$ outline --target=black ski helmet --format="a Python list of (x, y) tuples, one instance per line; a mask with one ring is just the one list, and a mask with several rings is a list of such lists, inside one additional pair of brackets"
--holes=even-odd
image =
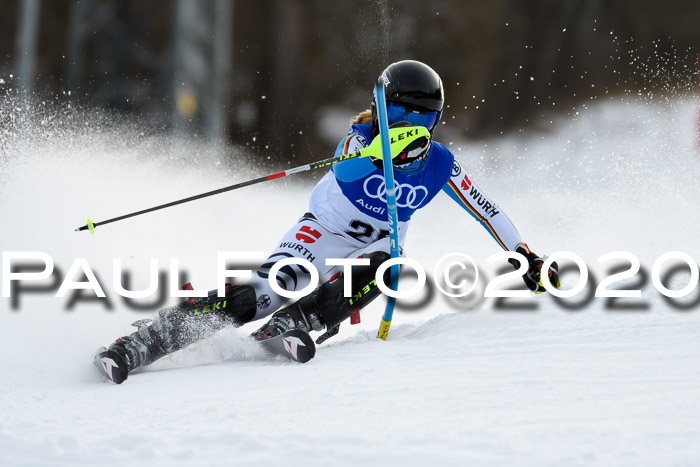
[[(432, 135), (434, 129), (440, 121), (444, 103), (444, 92), (440, 77), (432, 68), (422, 62), (411, 60), (404, 60), (389, 65), (381, 74), (377, 80), (384, 83), (386, 103), (395, 103), (413, 111), (424, 112), (437, 111), (437, 118), (433, 127), (428, 129)], [(372, 136), (375, 137), (379, 132), (376, 99), (374, 92), (371, 106), (372, 118)]]

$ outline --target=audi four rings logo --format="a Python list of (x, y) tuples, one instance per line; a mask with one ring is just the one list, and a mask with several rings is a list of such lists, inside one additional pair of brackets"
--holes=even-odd
[[(397, 206), (406, 208), (417, 209), (428, 196), (428, 191), (426, 187), (422, 186), (414, 186), (407, 184), (396, 184), (396, 198)], [(386, 203), (386, 185), (383, 177), (379, 175), (374, 175), (366, 179), (363, 186), (365, 194), (371, 198), (379, 199)]]

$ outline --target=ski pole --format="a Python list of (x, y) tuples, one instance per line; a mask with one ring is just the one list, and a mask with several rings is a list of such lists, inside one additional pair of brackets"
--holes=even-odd
[[(398, 218), (395, 186), (393, 172), (393, 163), (391, 158), (383, 158), (383, 169), (386, 187), (386, 195), (390, 245), (390, 259), (399, 258)], [(388, 127), (388, 121), (384, 87), (383, 83), (380, 79), (375, 85), (374, 91), (376, 98), (380, 137), (374, 140), (380, 139), (384, 154), (390, 154), (392, 137), (391, 131)], [(396, 298), (389, 296), (378, 332), (377, 338), (386, 341), (391, 323)], [(398, 281), (399, 269), (398, 265), (391, 265), (389, 271), (390, 282), (389, 287), (395, 292), (398, 288)]]
[[(378, 137), (368, 147), (349, 154), (333, 157), (276, 173), (231, 185), (214, 190), (127, 214), (99, 222), (93, 222), (88, 217), (86, 225), (76, 228), (75, 231), (89, 230), (93, 235), (96, 227), (155, 211), (226, 192), (252, 185), (288, 176), (292, 174), (329, 166), (335, 163), (355, 158), (366, 157), (382, 158), (382, 149)], [(429, 132), (424, 127), (403, 127), (390, 130), (390, 134), (392, 138), (391, 151), (393, 155), (401, 153), (413, 142), (422, 138), (429, 138)]]

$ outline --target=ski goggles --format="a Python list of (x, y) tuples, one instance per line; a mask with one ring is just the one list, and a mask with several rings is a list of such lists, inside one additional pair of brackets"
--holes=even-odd
[(438, 120), (440, 114), (436, 111), (418, 111), (409, 109), (399, 104), (388, 102), (387, 105), (387, 115), (389, 125), (402, 121), (406, 121), (416, 126), (423, 126), (431, 132)]

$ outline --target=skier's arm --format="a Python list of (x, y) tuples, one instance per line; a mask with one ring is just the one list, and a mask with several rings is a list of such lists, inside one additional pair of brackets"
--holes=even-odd
[[(522, 277), (528, 288), (537, 294), (545, 291), (540, 275), (543, 259), (533, 252), (529, 248), (522, 240), (519, 234), (505, 213), (471, 181), (458, 162), (454, 161), (452, 176), (443, 188), (445, 192), (479, 222), (480, 222), (504, 250), (515, 251), (523, 255), (528, 260), (528, 270)], [(558, 266), (555, 261), (548, 272), (550, 283), (556, 287), (560, 286), (558, 274)], [(509, 262), (517, 269), (521, 266), (518, 261), (510, 258)]]
[(500, 207), (489, 198), (472, 182), (459, 163), (455, 160), (451, 177), (442, 190), (464, 209), (482, 225), (504, 250), (512, 251), (523, 241), (515, 227)]
[[(348, 160), (334, 164), (331, 169), (335, 175), (337, 179), (343, 182), (351, 182), (360, 179), (376, 169), (374, 165), (367, 156)], [(336, 149), (335, 156), (349, 154), (368, 146), (368, 142), (358, 132), (353, 132), (341, 141)]]

